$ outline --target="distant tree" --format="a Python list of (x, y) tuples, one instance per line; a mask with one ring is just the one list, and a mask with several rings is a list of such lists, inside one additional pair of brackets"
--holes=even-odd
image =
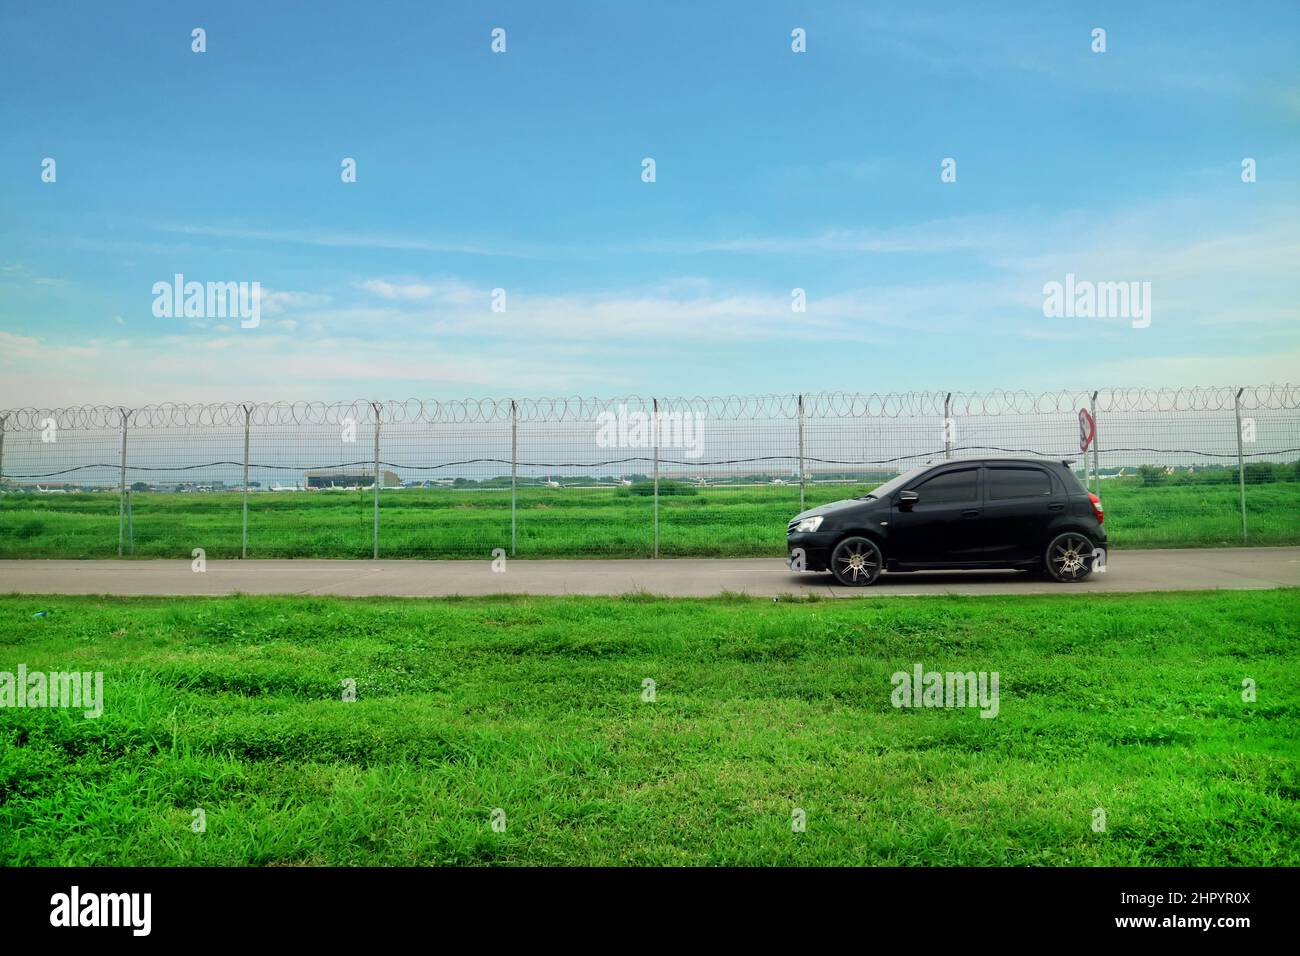
[(1276, 477), (1272, 465), (1262, 462), (1246, 464), (1245, 471), (1245, 480), (1249, 483), (1264, 483), (1273, 482)]
[[(672, 480), (661, 479), (658, 486), (658, 496), (693, 496), (698, 493), (695, 486)], [(653, 481), (646, 481), (619, 488), (616, 493), (621, 497), (632, 496), (652, 496), (655, 492), (655, 487)]]
[(1138, 474), (1141, 480), (1142, 485), (1147, 486), (1151, 486), (1161, 484), (1164, 480), (1166, 476), (1163, 469), (1150, 465), (1142, 465), (1138, 470)]
[(147, 492), (151, 487), (146, 483), (142, 481), (138, 481), (130, 484), (130, 490), (134, 492)]

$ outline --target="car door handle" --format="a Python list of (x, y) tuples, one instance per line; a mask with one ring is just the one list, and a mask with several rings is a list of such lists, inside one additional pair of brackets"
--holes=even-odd
[(1048, 512), (1060, 512), (1065, 509), (1065, 505), (1061, 503), (1053, 503), (1048, 505)]
[(964, 518), (972, 518), (977, 517), (981, 514), (979, 510), (968, 510), (962, 512), (961, 515)]

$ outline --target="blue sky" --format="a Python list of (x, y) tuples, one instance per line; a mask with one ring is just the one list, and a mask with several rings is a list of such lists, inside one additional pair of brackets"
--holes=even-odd
[[(729, 3), (54, 4), (8, 0), (0, 23), (0, 405), (217, 400), (652, 394), (1224, 384), (1294, 381), (1300, 364), (1300, 4), (1154, 3)], [(260, 281), (263, 323), (253, 330), (219, 319), (155, 318), (151, 287), (179, 272), (196, 281)], [(1083, 280), (1151, 282), (1151, 323), (1043, 317), (1043, 286), (1070, 273)], [(340, 182), (342, 158), (357, 159), (357, 183)], [(507, 53), (490, 52), (492, 28), (506, 29)], [(191, 52), (191, 29), (207, 30), (207, 53)], [(1241, 182), (1242, 158), (1256, 159), (1258, 182)], [(807, 30), (807, 53), (791, 52), (793, 28)], [(957, 160), (957, 182), (939, 181), (944, 158)], [(791, 311), (791, 289), (806, 289), (807, 312)], [(43, 158), (57, 160), (57, 182), (41, 182)], [(1106, 53), (1091, 52), (1093, 27), (1106, 29)], [(506, 289), (506, 312), (490, 311), (493, 288)], [(641, 181), (642, 158), (655, 159), (657, 182)]]

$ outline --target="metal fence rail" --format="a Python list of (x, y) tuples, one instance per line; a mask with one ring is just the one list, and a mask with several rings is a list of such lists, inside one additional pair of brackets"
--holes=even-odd
[[(1121, 388), (1033, 393), (1022, 391), (792, 394), (733, 396), (240, 403), (20, 408), (0, 412), (0, 542), (3, 556), (188, 555), (194, 547), (216, 556), (482, 556), (488, 553), (628, 555), (761, 553), (780, 547), (785, 517), (808, 505), (857, 492), (915, 465), (944, 458), (1025, 455), (1070, 459), (1095, 491), (1161, 487), (1161, 495), (1131, 496), (1129, 515), (1162, 525), (1176, 543), (1181, 525), (1233, 508), (1242, 541), (1274, 542), (1299, 536), (1278, 496), (1300, 489), (1300, 386)], [(1085, 408), (1095, 421), (1095, 438), (1087, 454), (1081, 454), (1079, 412)], [(1250, 499), (1270, 507), (1252, 532)]]

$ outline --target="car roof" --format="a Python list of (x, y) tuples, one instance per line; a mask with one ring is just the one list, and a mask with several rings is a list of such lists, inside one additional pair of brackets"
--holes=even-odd
[(1038, 458), (1028, 457), (995, 457), (991, 458), (961, 458), (947, 459), (927, 463), (922, 467), (927, 469), (950, 465), (1028, 464), (1056, 466), (1064, 466), (1068, 467), (1073, 464), (1073, 460), (1042, 457)]

